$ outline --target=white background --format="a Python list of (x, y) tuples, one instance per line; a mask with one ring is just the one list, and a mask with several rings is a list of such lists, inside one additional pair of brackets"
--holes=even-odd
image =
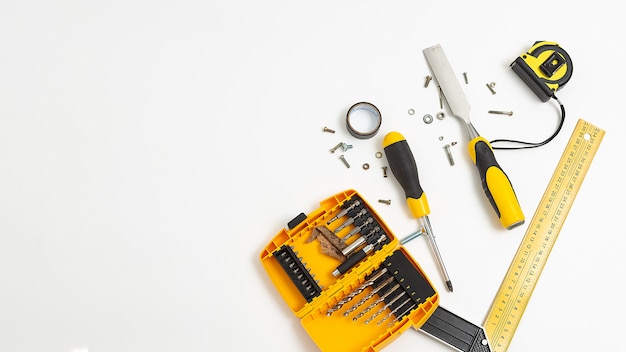
[[(623, 306), (623, 181), (624, 80), (623, 12), (607, 2), (483, 1), (390, 2), (374, 1), (227, 1), (2, 1), (0, 8), (0, 351), (193, 351), (230, 350), (313, 351), (317, 349), (267, 277), (258, 257), (265, 246), (296, 214), (313, 212), (323, 199), (349, 188), (355, 189), (371, 203), (399, 238), (418, 229), (405, 206), (402, 191), (393, 177), (383, 178), (381, 168), (387, 160), (374, 158), (387, 131), (403, 132), (415, 155), (432, 213), (430, 219), (456, 291), (447, 293), (425, 238), (415, 240), (406, 245), (441, 293), (441, 305), (481, 325), (527, 226), (503, 231), (484, 196), (474, 167), (466, 152), (466, 136), (461, 124), (451, 116), (427, 126), (420, 117), (440, 111), (435, 86), (422, 87), (428, 71), (421, 49), (440, 43), (459, 77), (467, 71), (470, 84), (462, 85), (472, 106), (472, 122), (486, 139), (513, 138), (539, 142), (552, 133), (560, 117), (556, 102), (542, 103), (508, 66), (537, 40), (556, 41), (571, 55), (574, 65), (573, 77), (558, 94), (568, 113), (560, 136), (543, 148), (521, 151), (496, 151), (497, 158), (511, 179), (528, 220), (532, 216), (579, 117), (606, 130), (606, 136), (570, 212), (509, 351), (612, 350), (621, 342)], [(345, 129), (345, 111), (357, 101), (370, 101), (381, 110), (384, 124), (373, 139), (356, 140)], [(410, 329), (385, 351), (450, 351), (449, 347)], [(347, 169), (329, 149), (341, 141), (354, 146), (344, 154), (353, 167)], [(450, 166), (441, 146), (454, 140), (460, 143), (451, 149), (457, 164)], [(487, 114), (490, 109), (515, 111), (512, 117)], [(484, 86), (496, 81), (496, 96)], [(321, 132), (324, 126), (337, 130), (335, 134)], [(391, 198), (391, 206), (376, 202)]]

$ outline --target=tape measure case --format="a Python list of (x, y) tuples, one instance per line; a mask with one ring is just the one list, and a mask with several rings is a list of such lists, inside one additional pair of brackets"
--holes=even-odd
[[(346, 190), (322, 201), (319, 208), (309, 214), (297, 224), (290, 224), (290, 229), (282, 229), (261, 252), (260, 260), (275, 287), (312, 339), (322, 351), (379, 351), (387, 346), (409, 328), (420, 328), (431, 316), (439, 304), (439, 295), (419, 265), (402, 246), (384, 222), (369, 204), (354, 190)], [(337, 270), (358, 253), (364, 253), (362, 258), (345, 270)], [(341, 238), (337, 235), (358, 234), (338, 244)], [(354, 249), (342, 258), (342, 253), (348, 251), (351, 244)]]

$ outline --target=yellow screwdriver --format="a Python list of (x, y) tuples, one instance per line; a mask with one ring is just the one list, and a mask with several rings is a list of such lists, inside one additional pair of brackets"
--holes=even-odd
[(444, 264), (433, 233), (428, 216), (430, 210), (426, 196), (419, 182), (417, 167), (415, 160), (407, 142), (403, 135), (397, 132), (390, 132), (384, 137), (383, 144), (384, 149), (391, 171), (404, 190), (408, 206), (413, 216), (418, 219), (425, 233), (429, 239), (433, 250), (436, 256), (448, 289), (452, 292), (453, 290), (452, 284)]

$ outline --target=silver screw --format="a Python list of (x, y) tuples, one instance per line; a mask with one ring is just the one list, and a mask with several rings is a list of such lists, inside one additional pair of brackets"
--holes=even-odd
[(494, 88), (496, 84), (495, 82), (493, 82), (486, 84), (486, 85), (493, 95), (497, 94), (496, 93), (496, 90), (495, 92)]
[(440, 105), (440, 109), (443, 109), (443, 94), (442, 89), (439, 85), (438, 89), (439, 101)]
[(387, 168), (389, 167), (385, 166), (384, 166), (382, 167), (383, 171), (383, 177), (387, 177)]
[(339, 157), (347, 168), (350, 168), (350, 166), (346, 159), (345, 159), (344, 155), (340, 155), (340, 157)]
[(428, 75), (427, 74), (424, 86), (425, 88), (428, 87), (429, 84), (432, 79), (432, 76)]
[(391, 200), (379, 199), (378, 201), (381, 203), (389, 205), (391, 204)]
[(329, 128), (325, 126), (323, 129), (323, 132), (334, 133), (335, 133), (335, 130), (329, 129)]
[(499, 111), (489, 110), (488, 113), (495, 114), (505, 115), (512, 116), (513, 114), (513, 112), (511, 111)]
[(344, 143), (342, 143), (342, 147), (344, 151), (346, 151), (354, 146)]
[(449, 144), (446, 144), (444, 147), (445, 150), (449, 161), (451, 166), (455, 165), (454, 164), (454, 160), (453, 157), (451, 153), (450, 146)]
[(330, 150), (331, 153), (333, 153), (338, 149), (344, 145), (346, 143), (341, 142), (340, 143), (336, 145), (336, 146), (331, 149)]

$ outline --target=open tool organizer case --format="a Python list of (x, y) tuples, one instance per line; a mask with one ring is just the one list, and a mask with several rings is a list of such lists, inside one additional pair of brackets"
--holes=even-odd
[(277, 234), (261, 253), (260, 259), (274, 285), (310, 336), (322, 351), (379, 351), (389, 344), (410, 327), (420, 328), (431, 316), (438, 306), (439, 295), (419, 265), (400, 244), (398, 240), (370, 205), (355, 190), (347, 190), (322, 201), (319, 208), (306, 216), (302, 214)]

